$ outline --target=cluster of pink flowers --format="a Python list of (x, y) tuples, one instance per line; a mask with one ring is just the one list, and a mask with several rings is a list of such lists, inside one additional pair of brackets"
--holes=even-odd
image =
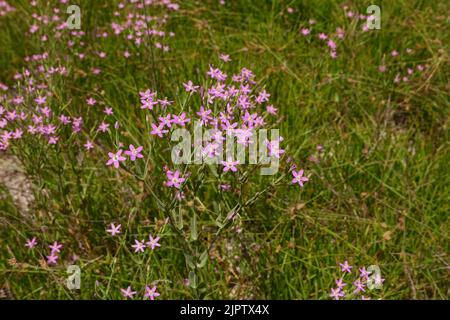
[(51, 245), (49, 246), (51, 250), (50, 254), (51, 255), (47, 256), (47, 263), (48, 265), (55, 264), (53, 265), (57, 264), (58, 258), (59, 258), (58, 253), (62, 252), (59, 250), (62, 248), (62, 244), (58, 244), (58, 242), (56, 241)]
[[(57, 255), (61, 253), (61, 249), (63, 245), (58, 243), (56, 240), (52, 245), (49, 245), (50, 250), (51, 249), (50, 253), (47, 257), (46, 255), (47, 261), (47, 265), (56, 265), (58, 261), (59, 255)], [(27, 240), (26, 244), (24, 245), (30, 249), (30, 250), (34, 248), (37, 244), (36, 236), (32, 238)]]
[[(23, 138), (24, 133), (45, 138), (49, 144), (56, 144), (59, 139), (57, 131), (61, 130), (57, 118), (53, 113), (49, 106), (52, 95), (49, 91), (46, 91), (48, 87), (47, 83), (55, 74), (66, 75), (66, 70), (64, 67), (48, 68), (44, 68), (42, 64), (31, 70), (26, 69), (21, 73), (14, 74), (14, 78), (19, 84), (11, 89), (4, 85), (1, 86), (6, 93), (0, 96), (0, 129), (2, 129), (0, 136), (0, 150), (6, 150), (12, 141)], [(79, 132), (82, 121), (81, 118), (75, 118), (73, 122), (73, 132)], [(62, 115), (59, 118), (62, 124), (67, 124), (71, 121)], [(19, 91), (25, 94), (18, 95), (13, 93)]]
[[(423, 72), (427, 70), (427, 66), (422, 64), (417, 64), (403, 63), (399, 62), (400, 53), (396, 50), (392, 50), (388, 56), (393, 60), (390, 66), (385, 62), (378, 67), (379, 72), (384, 73), (390, 69), (394, 69), (395, 76), (393, 80), (395, 84), (405, 83), (409, 83), (412, 78), (422, 75), (424, 77), (428, 76)], [(404, 51), (406, 55), (413, 55), (415, 50), (408, 48)]]
[[(149, 298), (147, 299), (153, 300), (161, 294), (156, 291), (158, 286), (148, 287), (150, 286), (145, 286), (144, 292), (144, 298)], [(125, 289), (120, 289), (121, 293), (122, 293), (123, 297), (133, 299), (134, 295), (135, 295), (139, 292), (133, 290), (131, 286), (129, 286)]]
[[(343, 274), (335, 281), (336, 287), (331, 289), (330, 297), (335, 300), (339, 300), (342, 298), (354, 299), (360, 294), (362, 300), (370, 300), (370, 296), (367, 296), (368, 292), (365, 290), (370, 290), (370, 287), (368, 288), (369, 277), (372, 275), (367, 271), (365, 267), (359, 268), (359, 274), (357, 278), (353, 283), (352, 290), (349, 286), (346, 291), (344, 288), (348, 285), (344, 281), (344, 277), (351, 274), (353, 266), (349, 265), (348, 260), (343, 263), (339, 263), (339, 265)], [(373, 278), (374, 285), (381, 285), (385, 279), (381, 278), (380, 274), (375, 274)]]
[(156, 236), (158, 237), (153, 238), (152, 235), (149, 235), (149, 241), (145, 242), (144, 240), (140, 241), (136, 239), (135, 238), (135, 243), (132, 247), (136, 253), (140, 252), (144, 252), (145, 248), (149, 248), (153, 251), (156, 247), (160, 247), (160, 244), (158, 243), (160, 239), (160, 237)]
[[(238, 73), (231, 76), (219, 68), (210, 66), (207, 75), (210, 79), (207, 86), (197, 85), (191, 79), (182, 85), (190, 97), (186, 100), (200, 102), (198, 107), (188, 107), (184, 109), (193, 110), (192, 120), (185, 111), (178, 115), (174, 113), (167, 112), (167, 107), (171, 106), (171, 101), (158, 99), (157, 93), (149, 89), (139, 92), (140, 108), (144, 110), (153, 110), (152, 116), (158, 121), (151, 124), (150, 135), (162, 138), (173, 129), (175, 125), (186, 127), (196, 120), (203, 128), (211, 133), (209, 141), (203, 141), (200, 152), (202, 157), (213, 159), (219, 156), (224, 147), (226, 137), (232, 135), (237, 138), (237, 143), (247, 147), (256, 139), (254, 135), (255, 129), (264, 128), (269, 117), (277, 115), (277, 108), (270, 104), (270, 94), (263, 88), (259, 88), (256, 84), (254, 73), (245, 67)], [(179, 189), (189, 174), (182, 176), (179, 170), (171, 170), (165, 168), (166, 177), (165, 186)], [(285, 150), (280, 147), (283, 137), (271, 140), (267, 139), (264, 141), (269, 157), (274, 157), (279, 159), (285, 154)], [(229, 158), (218, 161), (223, 167), (223, 172), (237, 172), (240, 164), (238, 160)], [(113, 165), (118, 169), (120, 162), (126, 161), (120, 148), (116, 153), (109, 152), (108, 165)], [(305, 177), (303, 170), (295, 171), (296, 166), (292, 166), (293, 179), (291, 183), (298, 184), (302, 187), (309, 179)], [(231, 61), (230, 55), (222, 54), (218, 58), (226, 62)], [(180, 189), (177, 193), (178, 198), (184, 198), (184, 195)]]
[[(337, 41), (345, 38), (345, 32), (343, 28), (337, 27), (335, 33), (331, 34), (327, 34), (322, 32), (316, 34), (317, 39), (323, 42), (329, 50), (329, 54), (331, 58), (336, 59), (337, 57)], [(313, 29), (313, 25), (317, 22), (311, 18), (309, 21), (309, 27), (304, 27), (300, 30), (300, 34), (305, 37), (310, 36)]]
[(0, 17), (4, 16), (9, 13), (15, 11), (15, 8), (9, 5), (7, 1), (1, 0), (0, 1)]
[[(179, 9), (179, 4), (167, 0), (161, 1), (136, 1), (132, 0), (127, 3), (121, 2), (118, 6), (118, 11), (114, 11), (114, 15), (118, 20), (111, 23), (111, 27), (113, 34), (117, 36), (124, 35), (125, 39), (132, 42), (137, 46), (141, 45), (147, 39), (151, 39), (156, 37), (162, 40), (153, 42), (155, 47), (164, 51), (169, 51), (169, 45), (164, 44), (166, 38), (176, 35), (172, 32), (168, 32), (163, 30), (164, 25), (167, 23), (168, 17), (168, 13), (165, 13), (159, 16), (155, 15), (151, 16), (145, 14), (150, 6), (155, 7), (151, 10), (155, 12), (156, 7), (165, 8), (170, 11), (175, 11)], [(125, 54), (126, 58), (130, 54), (127, 50)]]
[[(115, 153), (111, 152), (108, 152), (109, 159), (106, 163), (107, 166), (113, 165), (115, 168), (119, 168), (121, 162), (124, 162), (127, 158), (122, 155), (123, 151), (124, 150), (120, 149)], [(140, 159), (144, 157), (143, 156), (141, 152), (143, 149), (142, 145), (136, 148), (135, 148), (133, 144), (129, 144), (129, 149), (124, 152), (124, 155), (128, 156), (130, 161), (134, 162), (136, 159)]]

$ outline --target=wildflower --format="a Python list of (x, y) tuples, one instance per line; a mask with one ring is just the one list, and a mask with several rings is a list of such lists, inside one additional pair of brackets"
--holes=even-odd
[(355, 291), (355, 293), (358, 293), (362, 291), (365, 292), (364, 285), (365, 284), (361, 282), (361, 280), (357, 279), (359, 280), (357, 280), (353, 283), (356, 288)]
[(229, 55), (227, 54), (220, 54), (219, 57), (222, 61), (226, 62), (230, 62), (231, 60)]
[(283, 137), (279, 137), (279, 139), (277, 140), (269, 141), (266, 139), (265, 143), (267, 147), (269, 152), (268, 151), (269, 156), (274, 156), (279, 159), (282, 154), (285, 153), (285, 150), (281, 149), (279, 146), (280, 142), (283, 141)]
[(191, 80), (190, 79), (187, 83), (183, 83), (184, 89), (185, 87), (186, 92), (190, 92), (194, 93), (198, 91), (199, 86), (195, 86)]
[(383, 283), (385, 279), (383, 277), (382, 279), (380, 274), (376, 274), (374, 278), (374, 284), (377, 286), (383, 285), (381, 284)]
[(126, 298), (133, 298), (133, 296), (137, 293), (136, 291), (132, 291), (132, 290), (131, 286), (128, 286), (127, 289), (120, 289), (122, 293), (122, 295)]
[(104, 109), (104, 113), (107, 115), (112, 115), (113, 113), (112, 109), (111, 107), (107, 107)]
[(155, 247), (160, 247), (160, 244), (158, 242), (160, 238), (161, 237), (157, 237), (153, 238), (150, 234), (149, 236), (149, 240), (146, 244), (148, 248), (149, 246), (153, 251)]
[(293, 169), (292, 173), (294, 178), (293, 178), (292, 182), (293, 184), (297, 183), (301, 186), (299, 187), (303, 187), (305, 185), (302, 183), (309, 181), (309, 179), (308, 178), (303, 176), (304, 170), (294, 171)]
[(88, 139), (84, 145), (84, 147), (88, 150), (92, 149), (93, 147), (93, 143), (90, 141)]
[(223, 161), (221, 162), (224, 167), (223, 170), (224, 172), (228, 172), (230, 169), (232, 172), (236, 172), (237, 170), (236, 164), (237, 166), (239, 163), (239, 161), (238, 160), (234, 161), (230, 158), (229, 157), (227, 161)]
[(143, 252), (144, 252), (145, 247), (144, 242), (145, 241), (141, 241), (135, 240), (135, 245), (133, 245), (131, 246), (135, 249), (135, 253), (140, 251)]
[(150, 299), (150, 300), (154, 300), (157, 297), (161, 295), (157, 292), (156, 291), (157, 287), (155, 286), (153, 286), (150, 290), (150, 287), (146, 286), (145, 291), (146, 291), (145, 296), (146, 297)]
[(36, 239), (34, 236), (33, 238), (26, 241), (28, 242), (24, 245), (30, 249), (32, 249), (36, 246), (37, 242), (36, 244)]
[(268, 105), (266, 108), (266, 109), (269, 114), (276, 115), (277, 111), (277, 107), (276, 109), (273, 105)]
[(168, 179), (165, 183), (165, 184), (167, 187), (171, 187), (180, 188), (181, 184), (185, 181), (185, 178), (181, 177), (180, 178), (180, 173), (177, 169), (175, 172), (173, 172), (169, 170), (166, 173), (167, 179)]
[(122, 162), (126, 160), (126, 158), (122, 156), (121, 155), (123, 151), (122, 149), (119, 149), (115, 154), (111, 152), (108, 153), (108, 156), (111, 158), (107, 161), (106, 165), (109, 166), (112, 164), (113, 164), (115, 168), (119, 168), (120, 162)]
[(86, 102), (87, 104), (91, 106), (95, 105), (97, 101), (93, 98), (91, 97), (87, 99)]
[(151, 125), (152, 129), (153, 130), (149, 133), (152, 135), (157, 135), (157, 136), (162, 138), (164, 134), (168, 132), (168, 130), (164, 130), (164, 125), (162, 123), (157, 126), (156, 125), (152, 123)]
[(304, 28), (301, 30), (301, 34), (305, 36), (306, 36), (310, 33), (310, 29), (306, 28)]
[(185, 125), (185, 123), (189, 123), (190, 121), (190, 119), (188, 118), (186, 118), (186, 114), (184, 111), (180, 116), (174, 115), (173, 114), (173, 118), (172, 122), (176, 124), (180, 125), (184, 127)]
[(366, 267), (363, 267), (359, 269), (360, 275), (360, 276), (363, 280), (367, 280), (369, 276), (369, 272), (364, 268)]
[(341, 266), (342, 273), (343, 272), (351, 273), (351, 268), (353, 267), (349, 265), (347, 259), (343, 264), (341, 263), (338, 264)]
[(138, 158), (143, 158), (143, 155), (139, 152), (141, 152), (143, 148), (144, 147), (140, 146), (136, 148), (135, 149), (134, 145), (130, 144), (129, 146), (129, 150), (127, 150), (126, 149), (125, 154), (129, 156), (131, 161), (135, 161), (137, 157)]
[(46, 97), (38, 96), (34, 101), (39, 105), (41, 105), (45, 103), (46, 101)]
[(336, 284), (339, 289), (342, 289), (345, 285), (346, 287), (346, 283), (344, 283), (342, 278), (341, 278), (337, 280), (336, 279)]
[(49, 246), (51, 250), (52, 254), (56, 252), (60, 253), (60, 249), (62, 248), (62, 244), (58, 244), (57, 240), (56, 242), (55, 240), (54, 244)]
[(116, 236), (114, 235), (119, 234), (121, 233), (120, 228), (121, 228), (121, 224), (120, 224), (116, 226), (115, 227), (114, 223), (111, 223), (110, 225), (110, 229), (105, 230), (109, 233), (111, 233), (111, 236)]
[(53, 264), (57, 264), (58, 256), (53, 252), (52, 251), (51, 255), (47, 256), (47, 263), (48, 265)]
[(99, 131), (105, 132), (109, 130), (109, 126), (110, 126), (108, 123), (102, 122), (98, 128), (98, 132)]
[(339, 300), (339, 299), (342, 295), (343, 293), (340, 288), (335, 288), (337, 289), (332, 288), (331, 291), (330, 297), (334, 298), (335, 300)]

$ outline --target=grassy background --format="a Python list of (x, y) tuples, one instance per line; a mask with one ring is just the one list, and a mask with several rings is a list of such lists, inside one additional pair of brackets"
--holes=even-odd
[[(339, 273), (336, 263), (346, 260), (356, 266), (379, 265), (386, 281), (378, 296), (384, 299), (448, 299), (449, 291), (449, 129), (448, 1), (381, 1), (382, 29), (363, 33), (360, 24), (346, 18), (340, 3), (328, 1), (229, 1), (223, 6), (216, 1), (183, 1), (179, 11), (171, 14), (167, 28), (177, 34), (170, 41), (171, 51), (164, 54), (150, 47), (132, 48), (133, 59), (127, 61), (120, 55), (128, 44), (113, 37), (97, 40), (90, 31), (108, 25), (113, 19), (113, 1), (80, 1), (87, 50), (108, 52), (107, 58), (100, 61), (92, 55), (81, 61), (74, 58), (72, 49), (50, 40), (47, 44), (23, 35), (30, 25), (31, 8), (26, 0), (12, 3), (18, 11), (0, 19), (0, 82), (11, 84), (12, 75), (26, 66), (23, 56), (48, 51), (53, 61), (63, 62), (72, 74), (51, 88), (59, 103), (76, 115), (86, 97), (91, 96), (113, 107), (130, 141), (143, 141), (149, 135), (142, 114), (137, 108), (137, 91), (149, 87), (178, 102), (182, 99), (181, 83), (190, 80), (201, 83), (209, 64), (220, 65), (218, 53), (229, 53), (233, 61), (222, 68), (231, 74), (244, 66), (254, 71), (259, 81), (271, 94), (271, 102), (279, 108), (280, 126), (288, 150), (310, 174), (310, 181), (303, 190), (291, 187), (278, 188), (244, 211), (236, 225), (244, 230), (240, 233), (231, 228), (216, 241), (205, 268), (198, 273), (199, 285), (195, 289), (182, 284), (189, 272), (181, 241), (174, 230), (163, 223), (166, 214), (148, 194), (148, 186), (136, 182), (131, 175), (121, 176), (104, 166), (104, 154), (94, 150), (94, 156), (80, 159), (79, 142), (68, 138), (56, 149), (25, 139), (11, 149), (20, 159), (35, 187), (36, 200), (30, 217), (24, 218), (16, 209), (6, 190), (0, 202), (0, 282), (7, 283), (17, 298), (34, 299), (116, 299), (121, 297), (119, 289), (130, 285), (139, 289), (146, 283), (157, 281), (161, 299), (192, 298), (326, 299)], [(68, 261), (69, 252), (77, 255), (82, 271), (82, 290), (71, 292), (64, 287), (65, 267), (47, 268), (39, 264), (39, 258), (47, 252), (46, 244), (58, 239), (64, 243)], [(203, 223), (199, 238), (210, 244), (212, 235), (208, 230), (209, 214), (215, 210), (217, 196), (205, 186), (196, 191), (200, 203), (188, 203), (183, 210), (195, 210)], [(130, 253), (131, 238), (150, 233), (161, 234), (162, 248), (138, 256)], [(338, 26), (346, 29), (346, 39), (338, 42), (338, 59), (331, 59), (325, 46), (316, 36), (318, 32), (333, 33)], [(396, 73), (419, 64), (428, 66), (423, 74), (412, 77), (408, 83), (393, 84)], [(168, 151), (152, 144), (153, 152), (147, 167), (138, 169), (156, 175), (161, 172), (157, 158)], [(112, 221), (121, 221), (125, 238), (106, 237), (105, 228)], [(298, 30), (308, 26), (308, 19), (316, 19), (312, 37), (301, 37)], [(25, 240), (33, 236), (40, 238), (40, 244), (32, 254), (24, 246)], [(355, 1), (346, 3), (353, 11), (363, 13), (370, 3)], [(307, 160), (320, 143), (324, 149), (319, 164)], [(85, 75), (94, 65), (103, 71), (99, 76)], [(99, 138), (99, 144), (110, 145), (117, 137)], [(102, 119), (92, 114), (87, 121), (92, 126)], [(395, 48), (401, 55), (394, 59), (389, 54)], [(382, 74), (377, 68), (384, 63), (388, 71)], [(292, 15), (287, 13), (288, 6), (297, 9)], [(255, 187), (265, 178), (255, 177)], [(43, 12), (52, 8), (48, 5), (38, 8)], [(414, 49), (414, 54), (406, 54), (406, 48)]]

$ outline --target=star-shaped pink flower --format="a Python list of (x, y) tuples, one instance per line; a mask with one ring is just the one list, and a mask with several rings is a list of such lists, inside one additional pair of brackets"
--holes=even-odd
[(150, 287), (146, 286), (145, 291), (146, 291), (145, 296), (146, 297), (150, 299), (150, 300), (154, 300), (157, 297), (161, 295), (157, 292), (156, 291), (157, 287), (155, 286), (153, 286), (150, 290)]
[(136, 148), (135, 149), (134, 145), (130, 144), (129, 146), (129, 150), (127, 150), (126, 149), (125, 154), (129, 156), (131, 161), (135, 161), (138, 158), (143, 158), (143, 156), (140, 152), (144, 149), (142, 148), (144, 147), (140, 146)]
[(155, 247), (160, 247), (160, 244), (158, 242), (160, 238), (160, 237), (153, 238), (150, 234), (149, 237), (149, 241), (146, 243), (147, 247), (151, 248), (153, 251)]
[(132, 245), (132, 246), (135, 250), (135, 252), (140, 252), (138, 251), (144, 252), (145, 247), (144, 242), (145, 241), (141, 241), (135, 240), (135, 245)]
[(132, 291), (132, 290), (131, 286), (128, 286), (127, 289), (120, 289), (122, 293), (122, 295), (126, 298), (133, 298), (133, 296), (137, 293), (136, 291)]
[(121, 224), (120, 224), (116, 226), (115, 227), (114, 223), (111, 223), (110, 228), (110, 229), (105, 230), (109, 233), (111, 233), (111, 236), (116, 236), (114, 235), (119, 234), (121, 233), (120, 228), (121, 228)]

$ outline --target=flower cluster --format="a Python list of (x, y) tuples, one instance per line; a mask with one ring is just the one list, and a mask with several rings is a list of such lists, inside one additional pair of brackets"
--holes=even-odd
[(145, 248), (149, 248), (153, 251), (156, 247), (160, 247), (159, 240), (161, 239), (158, 236), (154, 238), (150, 235), (149, 236), (149, 241), (145, 242), (144, 240), (140, 241), (136, 239), (135, 240), (135, 244), (131, 246), (134, 248), (135, 253), (142, 252), (144, 252)]
[[(152, 300), (153, 300), (157, 297), (161, 295), (157, 291), (157, 286), (149, 287), (150, 286), (145, 286), (144, 290), (145, 292), (143, 297)], [(134, 295), (135, 295), (139, 292), (133, 290), (131, 286), (129, 286), (125, 289), (120, 289), (121, 293), (122, 293), (123, 297), (133, 299)]]
[(369, 300), (371, 296), (368, 296), (369, 292), (375, 288), (379, 288), (381, 286), (385, 279), (381, 278), (381, 274), (366, 270), (366, 268), (364, 267), (359, 268), (359, 272), (358, 276), (354, 282), (348, 287), (344, 289), (347, 285), (344, 281), (345, 276), (351, 274), (353, 266), (349, 265), (348, 260), (343, 263), (339, 263), (339, 265), (343, 274), (335, 281), (336, 287), (331, 289), (330, 297), (336, 300), (345, 299), (356, 299), (360, 295), (362, 300)]
[[(109, 159), (106, 163), (107, 166), (113, 165), (115, 168), (119, 168), (121, 162), (124, 162), (127, 158), (122, 155), (123, 151), (124, 150), (120, 149), (115, 153), (111, 152), (108, 152)], [(129, 149), (124, 152), (125, 153), (123, 154), (128, 156), (130, 161), (134, 162), (136, 159), (140, 159), (144, 157), (143, 156), (141, 152), (143, 150), (143, 146), (140, 146), (136, 148), (133, 144), (129, 144)]]

